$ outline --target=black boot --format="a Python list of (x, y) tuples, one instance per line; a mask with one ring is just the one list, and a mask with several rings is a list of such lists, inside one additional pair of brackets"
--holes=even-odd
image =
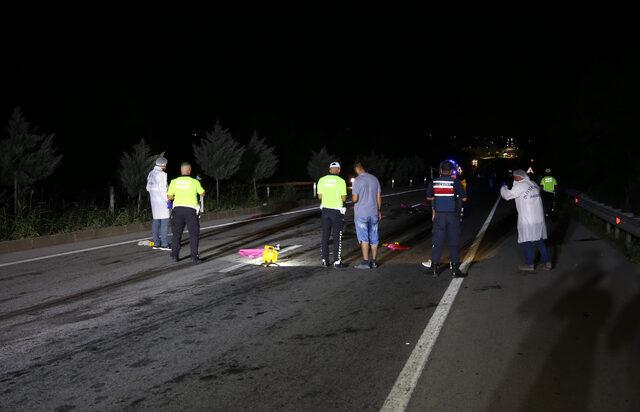
[(451, 263), (450, 266), (452, 277), (464, 277), (464, 276), (463, 272), (461, 272), (459, 263)]
[(438, 277), (439, 273), (439, 269), (440, 265), (438, 264), (433, 263), (428, 271), (429, 275), (430, 273), (434, 278)]

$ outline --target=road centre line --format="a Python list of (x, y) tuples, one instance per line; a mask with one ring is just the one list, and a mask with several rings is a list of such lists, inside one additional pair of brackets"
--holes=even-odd
[[(15, 261), (11, 262), (1, 263), (0, 268), (43, 260), (53, 258), (77, 254), (119, 246), (135, 243), (146, 240), (148, 240), (148, 236), (144, 238), (136, 239), (87, 248), (80, 249), (43, 256)], [(280, 213), (271, 215), (263, 216), (225, 223), (203, 227), (202, 226), (201, 231), (231, 226), (285, 216), (319, 210), (317, 206), (312, 207), (299, 210)], [(417, 192), (426, 190), (424, 189), (415, 189), (396, 193), (382, 195), (382, 197), (388, 197)]]
[[(404, 412), (407, 408), (414, 390), (427, 362), (444, 323), (458, 293), (464, 278), (453, 278), (413, 350), (392, 388), (382, 407), (380, 412)], [(500, 200), (499, 196), (465, 257), (460, 269), (466, 274), (476, 254), (482, 240), (494, 215)]]

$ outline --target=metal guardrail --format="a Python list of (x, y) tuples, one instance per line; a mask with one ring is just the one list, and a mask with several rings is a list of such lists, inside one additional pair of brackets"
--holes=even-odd
[(276, 187), (297, 186), (311, 186), (315, 183), (312, 181), (306, 181), (304, 182), (294, 182), (272, 183), (262, 183), (258, 184), (258, 187), (267, 187), (265, 186)]
[(631, 244), (631, 237), (640, 238), (640, 218), (632, 213), (624, 212), (620, 209), (617, 209), (592, 199), (585, 194), (575, 190), (568, 189), (563, 192), (572, 198), (574, 206), (578, 207), (588, 212), (604, 221), (606, 225), (607, 234), (613, 231), (616, 239), (620, 237), (621, 232), (625, 232), (627, 247)]
[(307, 182), (303, 182), (297, 181), (298, 182), (293, 182), (271, 183), (264, 183), (258, 184), (258, 187), (265, 187), (266, 191), (267, 198), (270, 198), (271, 194), (271, 188), (276, 187), (293, 187), (295, 188), (308, 186), (312, 188), (312, 194), (315, 199), (316, 193), (316, 183), (312, 181)]
[[(297, 182), (269, 183), (261, 183), (256, 186), (260, 187), (264, 187), (266, 190), (267, 198), (270, 198), (271, 188), (276, 187), (303, 187), (307, 186), (312, 188), (312, 197), (316, 199), (317, 193), (317, 183), (313, 181), (299, 181)], [(408, 179), (409, 188), (420, 187), (420, 179), (415, 179), (415, 184), (413, 178)], [(396, 185), (395, 183), (395, 179), (390, 179), (391, 185), (391, 189), (394, 189)], [(426, 186), (428, 179), (424, 177), (423, 181)], [(348, 182), (348, 185), (353, 183), (353, 178)], [(351, 186), (348, 186), (348, 189), (351, 190)]]

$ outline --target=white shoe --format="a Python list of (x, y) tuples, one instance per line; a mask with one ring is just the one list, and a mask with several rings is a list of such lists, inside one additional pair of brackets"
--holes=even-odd
[(422, 262), (422, 266), (426, 267), (427, 268), (431, 268), (432, 264), (431, 260), (424, 262)]

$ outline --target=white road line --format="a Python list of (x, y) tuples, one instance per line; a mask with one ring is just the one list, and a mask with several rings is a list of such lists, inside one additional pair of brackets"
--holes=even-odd
[(482, 240), (485, 234), (494, 215), (498, 205), (501, 198), (502, 197), (498, 197), (490, 213), (476, 237), (467, 254), (466, 255), (464, 260), (460, 267), (460, 269), (463, 273), (467, 273), (469, 267), (473, 261), (478, 250)]
[[(263, 262), (262, 258), (257, 258), (248, 261), (242, 262), (218, 271), (220, 273), (227, 273), (248, 265), (259, 265)], [(284, 248), (279, 252), (279, 257), (286, 253), (299, 248), (303, 245), (292, 245)]]
[[(148, 236), (144, 238), (138, 239), (103, 245), (99, 246), (75, 250), (49, 255), (15, 261), (11, 262), (1, 263), (0, 268), (10, 266), (37, 261), (58, 257), (82, 253), (139, 242), (139, 241), (148, 240)], [(235, 225), (263, 220), (290, 215), (312, 211), (320, 209), (316, 206), (315, 207), (307, 208), (299, 210), (280, 213), (271, 215), (252, 218), (204, 227), (201, 227), (201, 231), (218, 228), (227, 227)], [(388, 197), (417, 192), (426, 190), (424, 189), (415, 189), (406, 191), (384, 195), (381, 197)]]
[[(453, 278), (412, 352), (383, 405), (380, 411), (387, 412), (397, 412), (406, 410), (412, 395), (448, 314), (451, 307), (457, 295), (464, 278)], [(500, 198), (498, 198), (474, 241), (461, 266), (461, 271), (466, 272), (474, 257), (499, 204)]]
[(145, 238), (127, 241), (93, 247), (70, 251), (49, 255), (33, 258), (10, 262), (0, 264), (0, 267), (4, 267), (42, 260), (52, 258), (69, 255), (82, 253), (107, 248), (128, 244), (132, 243), (136, 243), (143, 240), (148, 240), (148, 237)]
[(383, 195), (381, 196), (384, 197), (388, 197), (395, 196), (403, 194), (419, 192), (425, 192), (426, 194), (426, 188), (422, 188), (418, 189), (414, 189), (401, 192), (394, 193)]

